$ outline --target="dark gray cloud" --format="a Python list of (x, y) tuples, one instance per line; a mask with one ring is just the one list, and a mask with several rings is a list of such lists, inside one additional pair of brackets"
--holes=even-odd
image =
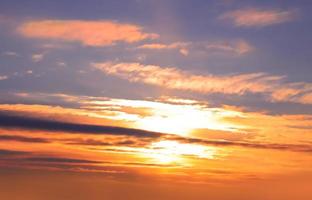
[(101, 163), (101, 162), (90, 160), (77, 159), (69, 158), (51, 157), (31, 157), (29, 158), (25, 158), (25, 160), (30, 161), (37, 162), (60, 163), (72, 163), (89, 164), (97, 164)]
[(49, 140), (42, 138), (27, 137), (14, 135), (0, 135), (0, 142), (3, 141), (16, 141), (21, 142), (38, 143), (49, 143)]
[(270, 143), (251, 142), (247, 141), (239, 141), (219, 140), (210, 140), (193, 138), (175, 137), (170, 138), (176, 140), (183, 142), (190, 143), (194, 143), (208, 145), (225, 147), (223, 146), (233, 146), (249, 148), (265, 149), (282, 150), (292, 151), (299, 152), (305, 152), (309, 153), (312, 152), (312, 145), (302, 144), (290, 144)]
[(143, 137), (156, 138), (162, 136), (163, 134), (155, 132), (148, 131), (136, 129), (118, 127), (110, 126), (105, 126), (85, 124), (56, 121), (51, 120), (34, 118), (25, 116), (19, 116), (6, 113), (0, 112), (0, 127), (7, 128), (25, 129), (32, 130), (50, 131), (57, 132), (64, 132), (90, 134), (97, 134), (102, 135), (100, 134), (115, 135), (124, 135), (138, 137)]
[(140, 138), (135, 140), (127, 139), (118, 139), (118, 138), (114, 141), (113, 141), (106, 139), (102, 140), (94, 139), (89, 138), (89, 139), (74, 138), (72, 139), (66, 139), (66, 144), (74, 145), (78, 145), (97, 146), (125, 146), (140, 147), (144, 146), (148, 144), (152, 141), (155, 141), (155, 138)]
[(29, 154), (29, 152), (19, 151), (12, 150), (0, 149), (0, 156), (13, 156), (24, 155)]

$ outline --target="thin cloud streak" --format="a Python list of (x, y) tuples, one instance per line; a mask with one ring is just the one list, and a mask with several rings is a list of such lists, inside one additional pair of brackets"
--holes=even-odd
[(242, 9), (228, 12), (220, 16), (219, 18), (223, 20), (228, 20), (232, 22), (235, 26), (240, 27), (262, 27), (277, 24), (286, 22), (291, 21), (296, 18), (296, 11), (292, 10), (285, 11), (281, 10), (267, 10), (254, 8), (250, 8), (248, 9)]
[(83, 133), (90, 134), (97, 134), (102, 135), (100, 134), (115, 135), (125, 135), (137, 137), (159, 137), (163, 134), (154, 132), (135, 129), (118, 127), (110, 126), (103, 126), (86, 124), (72, 123), (40, 119), (18, 116), (11, 115), (0, 113), (0, 127), (7, 128), (16, 128), (32, 130), (43, 130), (57, 132)]
[(163, 51), (164, 50), (175, 50), (179, 51), (182, 55), (186, 56), (190, 54), (202, 53), (206, 54), (217, 53), (230, 53), (236, 55), (244, 55), (253, 51), (254, 47), (246, 41), (241, 39), (238, 40), (220, 41), (207, 42), (209, 41), (197, 42), (178, 42), (166, 44), (167, 43), (150, 43), (141, 45), (137, 47), (138, 49), (151, 50)]
[(46, 139), (42, 138), (32, 137), (27, 137), (16, 135), (0, 135), (0, 142), (3, 141), (14, 141), (18, 142), (35, 143), (49, 143), (50, 141)]

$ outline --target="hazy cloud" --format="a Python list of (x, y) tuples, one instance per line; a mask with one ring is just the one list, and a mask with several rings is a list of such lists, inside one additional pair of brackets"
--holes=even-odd
[(31, 57), (32, 61), (34, 62), (38, 62), (42, 60), (43, 60), (44, 56), (44, 54), (43, 53), (39, 53), (37, 54), (33, 54)]
[(235, 26), (242, 27), (262, 27), (285, 22), (290, 21), (294, 19), (296, 15), (296, 11), (292, 10), (285, 11), (281, 10), (275, 10), (273, 9), (269, 10), (253, 8), (250, 8), (246, 9), (242, 9), (228, 12), (220, 16), (220, 19), (227, 20), (231, 21)]
[(1, 76), (0, 74), (0, 81), (3, 80), (9, 79), (8, 78), (8, 76), (4, 75)]
[(3, 55), (8, 56), (18, 57), (20, 55), (18, 53), (11, 51), (10, 51), (3, 52)]

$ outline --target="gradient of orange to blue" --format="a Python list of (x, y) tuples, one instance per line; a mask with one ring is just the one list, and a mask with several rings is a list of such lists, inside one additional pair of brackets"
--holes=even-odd
[(312, 39), (312, 2), (307, 0), (298, 1), (188, 0), (33, 0), (0, 0), (0, 199), (29, 200), (119, 200), (170, 200), (174, 199), (199, 200), (312, 200)]

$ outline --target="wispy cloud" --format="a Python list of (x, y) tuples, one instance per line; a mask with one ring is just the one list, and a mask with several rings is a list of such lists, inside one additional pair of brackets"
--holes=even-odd
[(279, 10), (269, 9), (269, 10), (253, 8), (250, 8), (246, 9), (242, 9), (228, 12), (220, 16), (219, 18), (223, 20), (228, 20), (232, 22), (235, 26), (242, 27), (262, 27), (277, 24), (282, 23), (293, 20), (296, 16), (296, 10)]
[(181, 54), (186, 56), (192, 53), (192, 54), (200, 52), (205, 54), (205, 53), (209, 54), (214, 53), (231, 53), (237, 55), (241, 55), (246, 54), (251, 52), (254, 48), (251, 44), (244, 40), (240, 39), (240, 40), (219, 41), (215, 41), (207, 42), (209, 41), (199, 42), (178, 42), (166, 44), (164, 43), (154, 43), (144, 44), (138, 47), (138, 49), (160, 50), (176, 50), (180, 52)]
[(212, 93), (235, 94), (241, 95), (247, 93), (247, 92), (256, 93), (270, 94), (269, 98), (273, 101), (291, 101), (298, 102), (296, 95), (301, 95), (305, 92), (309, 91), (311, 85), (307, 83), (284, 83), (285, 76), (274, 76), (263, 73), (256, 73), (218, 76), (210, 74), (202, 75), (195, 74), (173, 67), (162, 67), (154, 65), (143, 65), (139, 63), (119, 63), (106, 62), (102, 63), (92, 63), (92, 66), (100, 70), (106, 74), (117, 76), (123, 79), (129, 80), (131, 82), (139, 82), (159, 86), (170, 89), (188, 90), (203, 93)]
[(1, 53), (6, 56), (18, 57), (20, 55), (18, 53), (11, 51), (8, 51)]
[(43, 60), (44, 56), (44, 53), (36, 53), (38, 54), (33, 54), (31, 57), (31, 58), (33, 62), (41, 62), (39, 61)]
[(172, 49), (178, 49), (181, 54), (187, 56), (189, 52), (187, 47), (191, 45), (191, 43), (181, 42), (174, 42), (176, 43), (167, 44), (155, 43), (145, 44), (138, 47), (138, 49), (148, 49), (155, 50)]
[(39, 20), (35, 21), (29, 21), (22, 24), (18, 27), (18, 31), (25, 37), (42, 39), (50, 39), (66, 41), (71, 42), (78, 42), (84, 45), (91, 46), (104, 46), (111, 45), (117, 42), (125, 42), (130, 43), (140, 41), (146, 39), (153, 39), (158, 37), (158, 35), (153, 33), (147, 33), (142, 30), (142, 27), (136, 25), (120, 23), (112, 21), (95, 21), (73, 20)]
[(0, 142), (3, 141), (14, 141), (18, 142), (35, 143), (49, 143), (49, 141), (47, 139), (34, 137), (28, 137), (16, 135), (0, 135)]
[(241, 55), (246, 54), (252, 51), (254, 48), (253, 46), (244, 40), (235, 40), (237, 41), (227, 42), (218, 42), (212, 43), (205, 45), (205, 47), (208, 51), (211, 50), (228, 52), (232, 52), (235, 54)]

